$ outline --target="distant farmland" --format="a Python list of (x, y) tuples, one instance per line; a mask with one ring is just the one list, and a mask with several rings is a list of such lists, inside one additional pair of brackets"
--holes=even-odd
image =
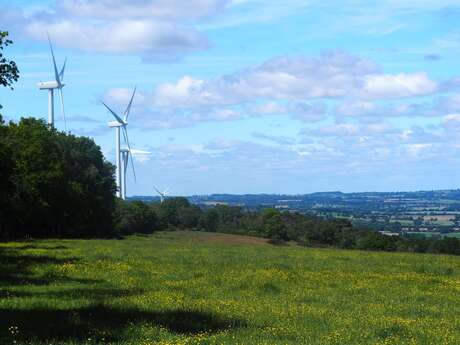
[(188, 232), (165, 232), (150, 236), (135, 236), (122, 240), (51, 240), (0, 244), (0, 344), (326, 344), (460, 344), (460, 257), (436, 255), (400, 254), (305, 248), (293, 246), (271, 246), (262, 239), (239, 236)]

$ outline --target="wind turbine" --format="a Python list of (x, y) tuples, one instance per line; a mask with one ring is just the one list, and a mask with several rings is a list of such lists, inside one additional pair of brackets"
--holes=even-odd
[(159, 194), (160, 198), (160, 202), (163, 203), (166, 197), (169, 193), (169, 191), (167, 188), (166, 190), (162, 192), (158, 190), (154, 185), (153, 187), (158, 194)]
[(66, 85), (63, 83), (64, 73), (66, 65), (66, 58), (60, 72), (58, 71), (55, 59), (52, 44), (48, 34), (48, 40), (52, 57), (53, 63), (55, 80), (46, 82), (40, 82), (36, 85), (42, 90), (48, 90), (48, 124), (50, 127), (54, 127), (54, 91), (55, 89), (59, 90), (60, 96), (61, 110), (64, 120), (65, 130), (66, 128), (66, 120), (64, 108), (64, 104), (62, 88)]
[[(123, 114), (123, 118), (117, 114), (107, 105), (102, 101), (102, 103), (114, 117), (116, 121), (108, 122), (109, 127), (116, 129), (116, 179), (118, 190), (116, 195), (124, 200), (126, 197), (126, 176), (128, 161), (130, 159), (135, 181), (136, 177), (134, 166), (131, 150), (127, 129), (128, 122), (127, 122), (130, 112), (134, 96), (137, 88), (135, 87), (129, 103)], [(124, 143), (128, 146), (121, 149), (121, 143), (120, 132), (123, 131)]]

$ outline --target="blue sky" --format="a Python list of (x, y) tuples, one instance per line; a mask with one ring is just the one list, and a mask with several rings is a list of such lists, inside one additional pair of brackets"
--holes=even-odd
[[(9, 31), (15, 44), (5, 52), (18, 63), (22, 75), (14, 90), (0, 89), (0, 104), (7, 119), (16, 120), (23, 116), (47, 117), (47, 95), (35, 86), (38, 81), (52, 80), (52, 68), (46, 33), (52, 37), (58, 64), (68, 57), (64, 91), (68, 128), (73, 134), (90, 136), (99, 144), (108, 160), (114, 161), (114, 133), (106, 124), (112, 120), (100, 103), (101, 98), (120, 111), (126, 106), (133, 86), (139, 86), (128, 127), (132, 143), (138, 182), (128, 175), (128, 195), (153, 195), (152, 185), (170, 189), (176, 195), (219, 193), (283, 193), (298, 194), (319, 191), (383, 191), (457, 188), (460, 165), (460, 3), (452, 0), (325, 1), (307, 0), (140, 0), (130, 1), (114, 0), (10, 1), (0, 0), (0, 29)], [(57, 106), (58, 129), (65, 129)]]

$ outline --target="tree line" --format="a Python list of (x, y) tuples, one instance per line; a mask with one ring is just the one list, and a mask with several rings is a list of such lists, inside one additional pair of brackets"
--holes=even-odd
[(274, 244), (281, 244), (292, 241), (304, 246), (327, 247), (350, 249), (385, 251), (395, 251), (449, 254), (460, 255), (460, 240), (454, 238), (432, 239), (415, 237), (387, 236), (368, 229), (359, 229), (353, 226), (348, 219), (324, 219), (320, 217), (293, 212), (282, 212), (276, 209), (264, 209), (260, 211), (251, 211), (235, 206), (220, 205), (213, 207), (201, 208), (191, 203), (185, 198), (171, 198), (162, 203), (148, 203), (140, 201), (118, 201), (115, 213), (115, 220), (117, 235), (127, 235), (135, 233), (152, 233), (158, 230), (187, 230), (228, 233), (255, 236), (267, 238)]

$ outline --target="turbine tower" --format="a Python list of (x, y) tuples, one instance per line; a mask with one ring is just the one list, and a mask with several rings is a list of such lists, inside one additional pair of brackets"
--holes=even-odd
[(160, 198), (160, 203), (163, 203), (165, 199), (169, 192), (169, 191), (167, 188), (166, 190), (162, 192), (158, 190), (154, 185), (153, 187), (158, 194), (159, 194)]
[[(134, 166), (131, 150), (127, 129), (128, 122), (127, 122), (136, 90), (136, 87), (135, 87), (129, 103), (123, 115), (123, 118), (117, 114), (107, 105), (102, 101), (102, 103), (114, 117), (116, 120), (108, 123), (109, 127), (116, 129), (116, 169), (117, 196), (124, 200), (126, 197), (126, 177), (128, 161), (130, 159), (135, 181), (136, 177)], [(121, 145), (121, 132), (123, 132), (124, 142), (127, 146), (122, 148)]]
[(39, 82), (37, 85), (40, 90), (48, 90), (48, 124), (50, 127), (54, 127), (54, 90), (59, 90), (61, 106), (61, 110), (64, 120), (65, 130), (67, 130), (66, 125), (66, 120), (64, 108), (64, 104), (62, 88), (66, 85), (63, 83), (64, 73), (66, 65), (66, 58), (60, 72), (58, 72), (52, 45), (49, 35), (48, 40), (52, 57), (53, 63), (55, 80), (46, 82)]
[[(121, 181), (121, 197), (124, 201), (126, 198), (126, 181), (128, 162), (131, 156), (131, 161), (132, 159), (132, 154), (131, 150), (127, 147), (124, 147), (120, 149), (121, 157), (121, 163), (122, 169), (121, 174), (122, 172)], [(134, 176), (136, 180), (136, 177), (134, 167), (133, 169)]]

